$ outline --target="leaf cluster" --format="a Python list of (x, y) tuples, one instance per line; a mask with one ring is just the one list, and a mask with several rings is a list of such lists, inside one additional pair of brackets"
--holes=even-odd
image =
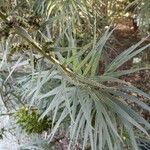
[[(150, 112), (150, 107), (144, 101), (150, 100), (150, 95), (145, 93), (121, 79), (120, 77), (144, 69), (149, 69), (149, 67), (136, 68), (132, 68), (128, 70), (118, 70), (126, 62), (150, 47), (150, 43), (144, 46), (140, 46), (145, 39), (140, 40), (139, 42), (125, 50), (112, 60), (107, 57), (106, 49), (108, 48), (107, 41), (109, 41), (114, 30), (109, 27), (106, 29), (102, 28), (104, 32), (99, 31), (99, 18), (101, 14), (98, 8), (95, 11), (94, 6), (104, 6), (101, 0), (93, 1), (87, 1), (83, 0), (79, 1), (58, 0), (52, 1), (46, 0), (42, 1), (38, 0), (35, 1), (26, 1), (30, 4), (28, 8), (37, 14), (42, 16), (43, 21), (39, 29), (36, 28), (37, 24), (31, 23), (33, 26), (32, 31), (27, 27), (22, 26), (19, 24), (13, 24), (14, 33), (12, 38), (10, 37), (0, 43), (5, 56), (6, 56), (14, 42), (21, 44), (25, 41), (30, 45), (28, 51), (31, 62), (34, 58), (38, 59), (37, 68), (34, 68), (33, 63), (29, 64), (24, 63), (23, 55), (14, 63), (8, 65), (6, 57), (2, 59), (1, 64), (10, 72), (5, 81), (11, 81), (11, 76), (16, 70), (21, 68), (24, 74), (13, 78), (14, 83), (12, 89), (19, 94), (22, 103), (26, 103), (31, 106), (36, 106), (36, 108), (45, 110), (40, 114), (35, 110), (31, 110), (25, 107), (21, 108), (17, 113), (16, 118), (18, 123), (29, 133), (41, 133), (52, 128), (47, 140), (52, 141), (59, 129), (66, 133), (70, 139), (68, 149), (74, 149), (79, 140), (84, 150), (88, 146), (92, 150), (117, 150), (125, 149), (125, 142), (122, 136), (125, 132), (129, 140), (127, 145), (131, 146), (133, 150), (138, 150), (134, 132), (135, 128), (143, 132), (149, 138), (148, 130), (150, 129), (150, 124), (133, 108), (128, 105), (128, 102), (134, 103), (134, 105)], [(16, 11), (20, 17), (24, 17), (18, 4)], [(9, 19), (0, 13), (1, 18), (5, 21)], [(103, 67), (103, 72), (99, 73), (101, 68), (100, 63)], [(25, 74), (28, 67), (29, 73)], [(24, 49), (20, 46), (19, 49)], [(11, 100), (16, 104), (16, 101)], [(121, 132), (123, 128), (123, 133)]]
[(38, 110), (31, 110), (27, 107), (23, 107), (21, 108), (15, 113), (15, 117), (16, 123), (20, 125), (22, 128), (23, 129), (29, 134), (40, 134), (44, 131), (49, 131), (47, 130), (51, 129), (51, 120), (47, 117), (49, 116), (45, 116), (43, 119), (39, 120), (40, 116), (40, 114), (36, 111)]

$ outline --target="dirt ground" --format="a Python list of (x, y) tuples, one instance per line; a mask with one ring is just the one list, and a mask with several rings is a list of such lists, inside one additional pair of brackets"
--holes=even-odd
[[(127, 20), (122, 21), (117, 25), (116, 29), (113, 34), (113, 39), (114, 37), (117, 42), (112, 42), (111, 45), (113, 47), (113, 51), (109, 54), (110, 56), (108, 57), (113, 57), (113, 58), (123, 51), (125, 50), (142, 39), (142, 38), (146, 36), (142, 34), (137, 27), (134, 27), (134, 25), (131, 19), (129, 18), (125, 19)], [(145, 70), (140, 71), (127, 75), (123, 76), (122, 79), (130, 83), (136, 87), (146, 92), (146, 93), (150, 93), (150, 69)], [(143, 52), (143, 53), (138, 56), (135, 56), (141, 58), (141, 62), (138, 64), (139, 66), (142, 64), (147, 65), (145, 64), (150, 65), (150, 47)], [(123, 70), (129, 69), (133, 67), (134, 67), (133, 60), (134, 59), (130, 60), (126, 63), (121, 66), (120, 69)], [(142, 110), (141, 109), (141, 113), (146, 120), (150, 121), (150, 112), (149, 112)], [(143, 46), (150, 43), (150, 34), (148, 38), (141, 46)], [(112, 44), (113, 43), (115, 44)], [(149, 104), (150, 106), (150, 103)]]

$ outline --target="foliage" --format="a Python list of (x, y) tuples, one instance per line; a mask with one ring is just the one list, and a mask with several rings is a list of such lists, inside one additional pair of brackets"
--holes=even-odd
[(50, 120), (46, 115), (43, 119), (39, 120), (40, 114), (36, 111), (38, 110), (31, 110), (27, 107), (22, 107), (24, 108), (20, 108), (15, 114), (15, 117), (17, 122), (27, 133), (32, 134), (36, 134), (34, 133), (40, 134), (44, 131), (46, 131), (50, 129), (51, 127), (51, 122)]
[(144, 0), (143, 2), (142, 0), (141, 6), (141, 10), (139, 14), (140, 19), (139, 23), (141, 30), (148, 31), (149, 33), (150, 29), (150, 1), (146, 0)]
[[(126, 144), (133, 149), (138, 149), (134, 132), (135, 128), (142, 131), (149, 139), (148, 132), (150, 125), (136, 110), (128, 105), (128, 102), (133, 102), (137, 106), (143, 109), (150, 111), (150, 107), (142, 101), (150, 99), (150, 95), (147, 94), (120, 79), (121, 76), (143, 69), (147, 69), (150, 67), (134, 68), (130, 70), (119, 70), (119, 67), (138, 54), (150, 47), (150, 43), (145, 46), (141, 46), (145, 39), (143, 39), (136, 44), (124, 51), (111, 61), (106, 58), (107, 52), (112, 48), (108, 48), (107, 42), (114, 31), (109, 28), (104, 31), (104, 27), (99, 20), (101, 13), (98, 9), (93, 9), (93, 2), (96, 6), (103, 5), (102, 1), (87, 1), (83, 0), (79, 1), (59, 0), (51, 1), (47, 0), (25, 1), (18, 0), (6, 10), (6, 4), (0, 12), (1, 23), (9, 27), (9, 33), (5, 38), (1, 38), (1, 45), (4, 56), (1, 62), (2, 68), (8, 71), (8, 77), (3, 80), (7, 83), (13, 80), (14, 84), (10, 86), (18, 97), (15, 108), (26, 104), (37, 108), (43, 111), (41, 116), (35, 110), (30, 112), (24, 108), (20, 109), (17, 113), (17, 119), (19, 124), (29, 133), (39, 133), (52, 127), (48, 140), (52, 141), (59, 128), (63, 127), (67, 135), (70, 139), (68, 149), (75, 149), (77, 143), (81, 140), (82, 149), (89, 147), (93, 150), (115, 149), (122, 150)], [(15, 77), (11, 76), (19, 69), (25, 74)], [(12, 53), (12, 49), (15, 43), (19, 43), (20, 47)], [(104, 64), (104, 71), (100, 74), (99, 64)], [(25, 21), (27, 25), (23, 24), (15, 18), (20, 18)], [(123, 137), (124, 132), (129, 139), (126, 141)], [(49, 118), (52, 118), (52, 126), (49, 121)], [(39, 125), (34, 129), (34, 124)], [(14, 64), (13, 59), (16, 59)], [(38, 21), (36, 17), (39, 16)], [(24, 47), (22, 45), (29, 45)]]
[(137, 22), (138, 25), (140, 30), (143, 32), (148, 32), (149, 34), (150, 26), (150, 1), (148, 0), (134, 0), (130, 3), (129, 4), (126, 9), (128, 10), (128, 9), (130, 10), (131, 9), (133, 14), (136, 16)]

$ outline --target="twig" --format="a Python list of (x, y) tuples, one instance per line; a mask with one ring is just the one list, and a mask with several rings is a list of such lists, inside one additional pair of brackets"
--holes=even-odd
[(14, 114), (16, 112), (11, 112), (9, 113), (4, 113), (0, 114), (0, 116), (6, 116), (6, 115), (10, 116)]
[[(103, 89), (101, 90), (108, 89), (114, 89), (114, 87), (108, 87), (99, 83), (98, 83), (91, 79), (88, 79), (84, 77), (81, 75), (79, 75), (70, 70), (69, 68), (62, 64), (49, 53), (46, 53), (46, 49), (44, 47), (40, 47), (38, 43), (34, 40), (33, 39), (24, 28), (19, 26), (16, 21), (11, 27), (15, 30), (15, 32), (23, 38), (33, 46), (37, 52), (44, 56), (46, 58), (59, 69), (72, 84), (85, 88), (88, 87), (98, 89)], [(5, 15), (4, 16), (2, 12), (0, 12), (0, 16), (4, 21), (8, 21)]]

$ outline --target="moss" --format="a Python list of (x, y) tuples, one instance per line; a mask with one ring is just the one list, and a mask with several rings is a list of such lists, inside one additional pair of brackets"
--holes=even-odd
[(32, 108), (32, 110), (27, 107), (23, 107), (19, 109), (15, 114), (15, 116), (17, 124), (19, 124), (22, 128), (23, 129), (29, 134), (40, 134), (44, 131), (46, 131), (50, 129), (51, 127), (52, 122), (51, 119), (48, 118), (48, 116), (46, 116), (43, 118), (39, 120), (39, 119), (41, 115), (38, 111), (34, 109), (34, 111)]

